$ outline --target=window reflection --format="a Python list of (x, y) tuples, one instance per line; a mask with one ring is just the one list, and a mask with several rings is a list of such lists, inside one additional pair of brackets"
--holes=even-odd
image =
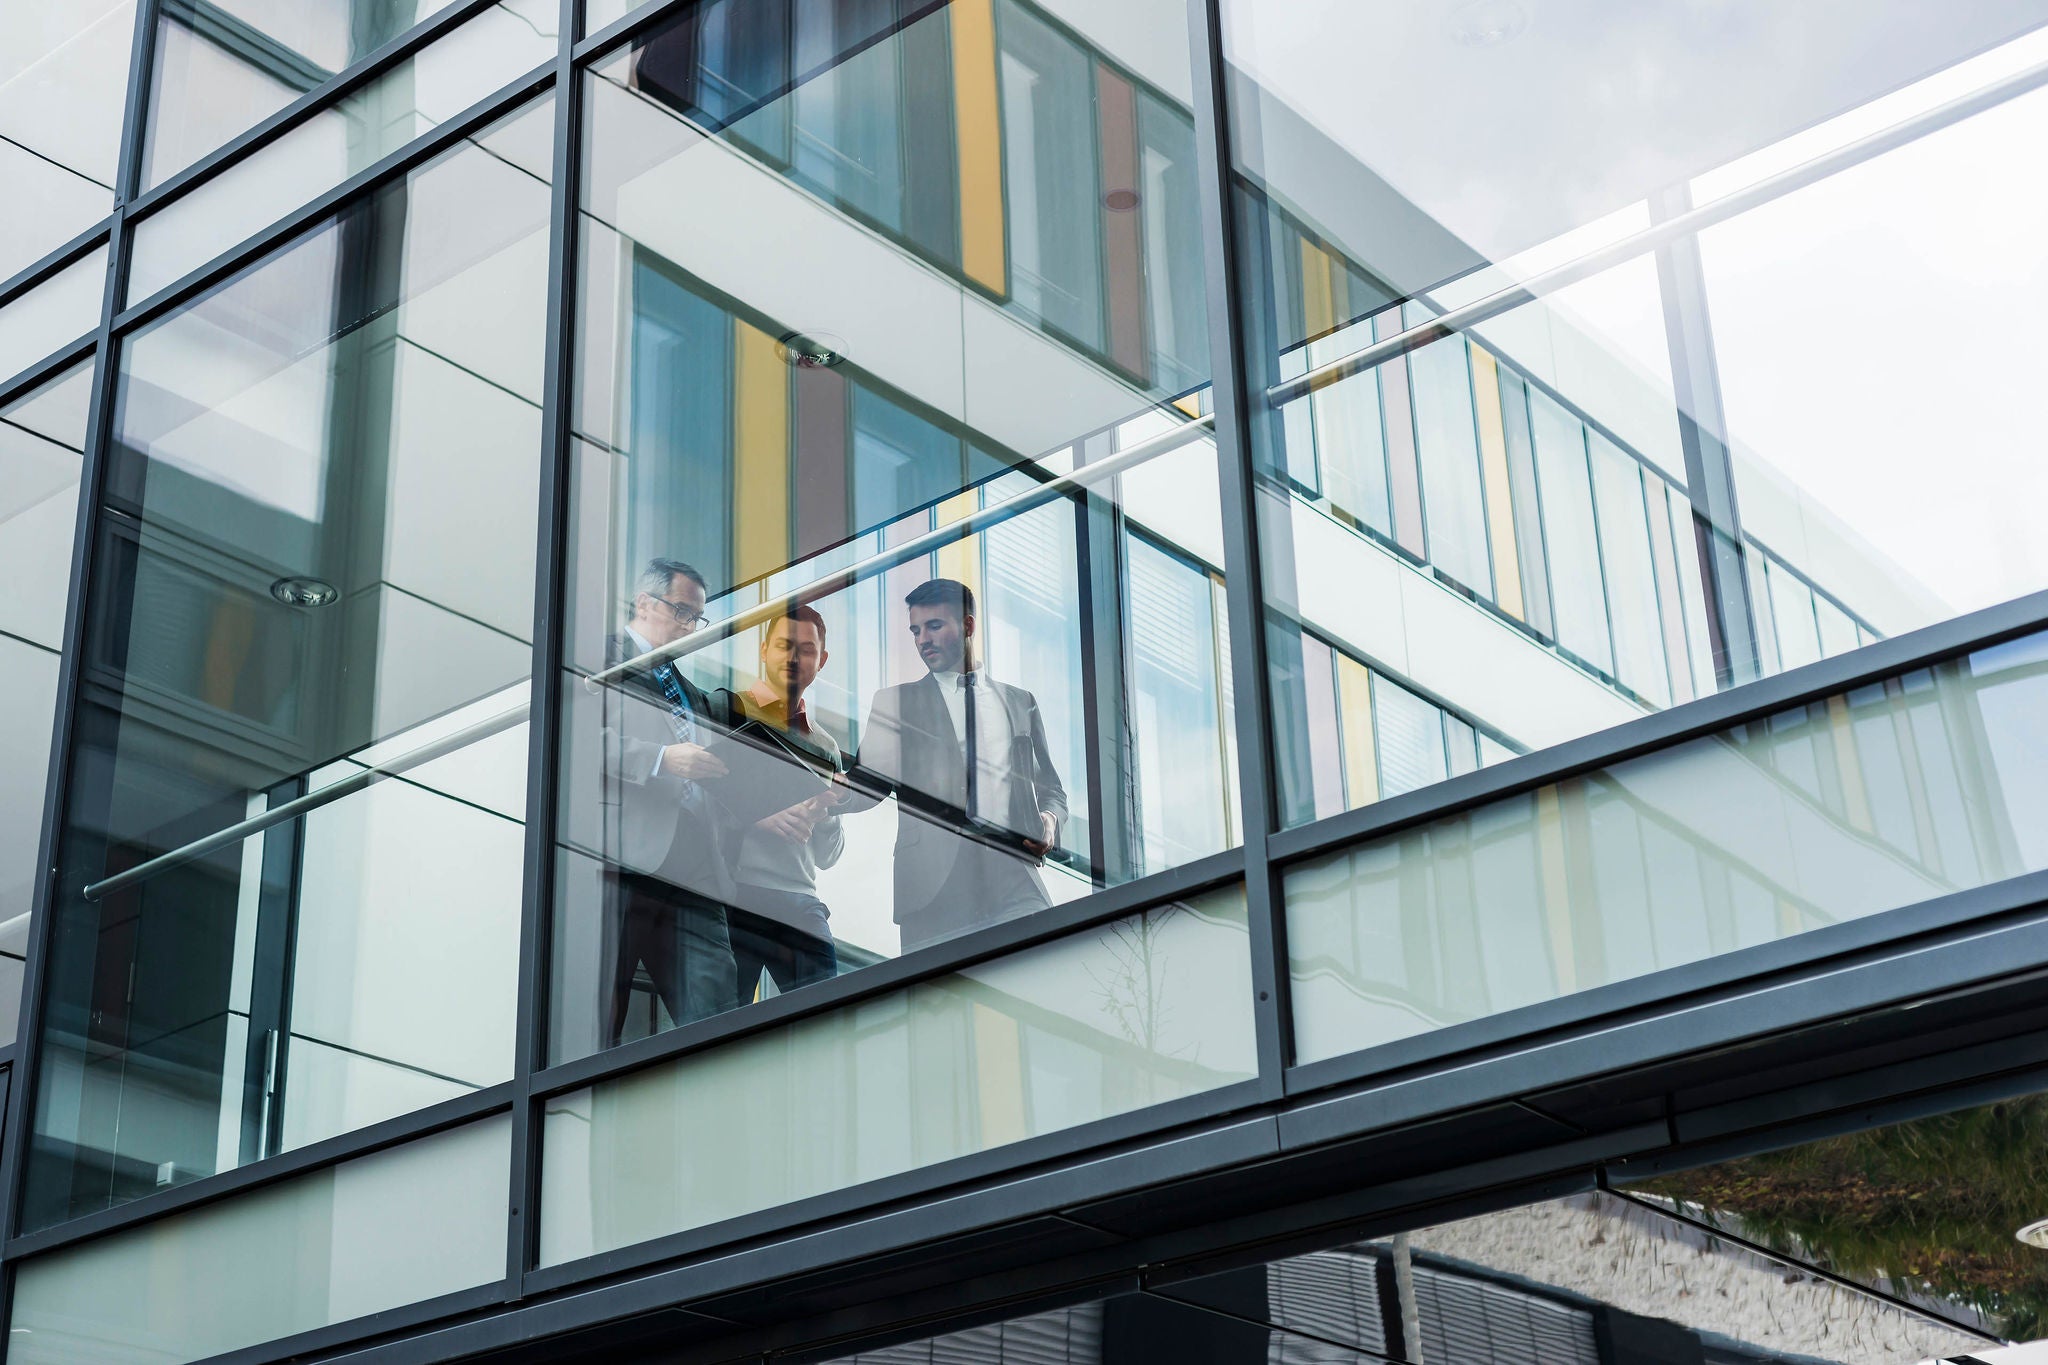
[(64, 623), (88, 407), (95, 366), (91, 359), (0, 410), (0, 483), (9, 493), (0, 506), (0, 575), (10, 586), (0, 601), (0, 707), (15, 722), (0, 730), (0, 1045), (14, 1041), (35, 894)]
[[(1224, 5), (1252, 374), (1264, 576), (1276, 630), (1327, 642), (1465, 714), (1518, 749), (1537, 749), (2035, 590), (2042, 582), (2034, 538), (2012, 518), (2029, 505), (2022, 375), (2032, 336), (1981, 328), (1881, 398), (1870, 389), (1889, 330), (1867, 287), (1879, 258), (1900, 260), (1928, 298), (1978, 271), (1984, 291), (2032, 274), (2030, 249), (1987, 224), (2035, 223), (2040, 210), (2012, 175), (1957, 176), (1958, 165), (2001, 166), (2048, 115), (2048, 98), (2024, 81), (1968, 118), (1942, 112), (1944, 103), (2028, 71), (2048, 49), (2039, 3), (1936, 17), (1907, 4), (1860, 9), (1856, 61), (1834, 39), (1806, 47), (1818, 10), (1723, 27), (1688, 18), (1615, 26), (1560, 14), (1535, 27), (1448, 13)], [(1272, 649), (1283, 815), (1293, 823), (1332, 813), (1312, 767), (1285, 759), (1346, 722), (1286, 639)], [(1719, 220), (1491, 310), (1448, 337), (1394, 347), (1392, 337), (1697, 209)], [(1761, 52), (1804, 51), (1795, 78), (1760, 101), (1731, 97)], [(1728, 192), (1838, 153), (1802, 187), (1735, 214)], [(1330, 55), (1345, 50), (1401, 51), (1400, 70), (1359, 81)], [(1856, 150), (1853, 140), (1908, 119), (1923, 120), (1887, 151)], [(1378, 345), (1354, 373), (1303, 376)], [(1616, 70), (1658, 70), (1659, 81), (1615, 87)]]
[[(135, 23), (134, 0), (15, 0), (0, 11), (0, 181), (9, 187), (11, 211), (0, 215), (0, 279), (10, 277), (107, 216), (113, 203), (122, 116)], [(9, 375), (22, 366), (0, 364)]]
[[(391, 0), (387, 3), (363, 3), (359, 0), (170, 0), (160, 7), (143, 158), (143, 188), (168, 179), (451, 4), (454, 0)], [(554, 30), (556, 7), (543, 0), (504, 0), (492, 10), (528, 29)]]
[[(1201, 427), (1207, 334), (1187, 109), (1134, 75), (1115, 48), (1015, 0), (907, 6), (716, 0), (661, 26), (588, 74), (571, 631), (554, 997), (556, 1056), (581, 1053), (751, 1002), (1230, 847), (1237, 837), (1228, 719), (1214, 446)], [(1159, 454), (1087, 486), (1037, 498), (1045, 482), (1157, 440)], [(794, 592), (804, 605), (728, 631), (721, 622)]]
[[(123, 339), (79, 715), (48, 976), (28, 1225), (46, 1226), (489, 1086), (511, 1075), (525, 782), (525, 729), (490, 722), (522, 707), (528, 690), (545, 297), (533, 250), (545, 248), (549, 183), (498, 144), (531, 118), (550, 123), (545, 99), (363, 198), (204, 297)], [(358, 778), (375, 765), (399, 775), (280, 823), (265, 823), (282, 804)]]
[[(1479, 808), (1290, 871), (1286, 893), (1298, 1060), (1320, 1059), (1995, 882), (2048, 866), (2048, 841), (2037, 835), (2048, 801), (2038, 776), (2048, 741), (2034, 720), (2048, 672), (2048, 637), (2034, 635)], [(1384, 774), (1391, 730), (1382, 722), (1379, 741)], [(1385, 685), (1374, 679), (1376, 712)]]

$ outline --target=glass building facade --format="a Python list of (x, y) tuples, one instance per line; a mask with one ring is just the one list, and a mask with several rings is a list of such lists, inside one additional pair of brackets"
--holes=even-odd
[(9, 1359), (98, 1365), (493, 1359), (1646, 1365), (2023, 1359), (2048, 1324), (2048, 498), (2035, 380), (2047, 356), (2048, 3), (1603, 6), (1576, 0), (1191, 0), (14, 0), (0, 15), (0, 852), (0, 1294)]

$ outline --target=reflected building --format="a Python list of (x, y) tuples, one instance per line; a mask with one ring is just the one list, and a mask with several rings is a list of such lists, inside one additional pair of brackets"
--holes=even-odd
[[(0, 215), (0, 641), (0, 980), (7, 984), (0, 1294), (18, 1360), (1348, 1361), (1432, 1364), (2022, 1361), (2036, 1337), (2048, 1188), (2032, 1156), (2048, 1069), (2043, 560), (2032, 392), (2044, 213), (2022, 170), (2048, 131), (2048, 7), (1710, 6), (1622, 17), (1572, 0), (1435, 0), (1402, 10), (1219, 0), (406, 0), (25, 2), (0, 22), (0, 157), (24, 191)], [(1927, 310), (1995, 299), (1928, 346)]]

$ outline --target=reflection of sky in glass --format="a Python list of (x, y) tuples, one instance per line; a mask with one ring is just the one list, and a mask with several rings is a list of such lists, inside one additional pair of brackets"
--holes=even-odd
[(1977, 695), (1988, 741), (1987, 748), (2023, 865), (2031, 868), (2048, 866), (2048, 777), (2041, 769), (2037, 756), (2048, 752), (2048, 706), (2042, 705), (2042, 673), (2048, 670), (2048, 635), (2032, 635), (1978, 653), (1971, 658), (1971, 673), (1985, 681)]

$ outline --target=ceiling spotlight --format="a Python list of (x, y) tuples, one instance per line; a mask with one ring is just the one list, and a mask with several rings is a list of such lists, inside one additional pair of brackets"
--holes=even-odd
[(2031, 1247), (2048, 1251), (2048, 1219), (2041, 1219), (2022, 1227), (2015, 1233), (2016, 1240)]
[(804, 369), (827, 368), (841, 364), (845, 360), (843, 340), (829, 333), (803, 333), (791, 332), (780, 338), (777, 344), (777, 354), (792, 367)]
[(1120, 188), (1106, 192), (1103, 203), (1112, 212), (1127, 213), (1136, 209), (1140, 201), (1136, 191), (1126, 188)]
[(1529, 26), (1529, 13), (1518, 0), (1472, 0), (1452, 12), (1448, 21), (1451, 36), (1462, 45), (1478, 48), (1497, 46), (1519, 37)]
[(330, 583), (311, 577), (289, 576), (277, 579), (270, 586), (270, 593), (276, 600), (288, 606), (314, 608), (326, 606), (338, 600), (338, 590)]

